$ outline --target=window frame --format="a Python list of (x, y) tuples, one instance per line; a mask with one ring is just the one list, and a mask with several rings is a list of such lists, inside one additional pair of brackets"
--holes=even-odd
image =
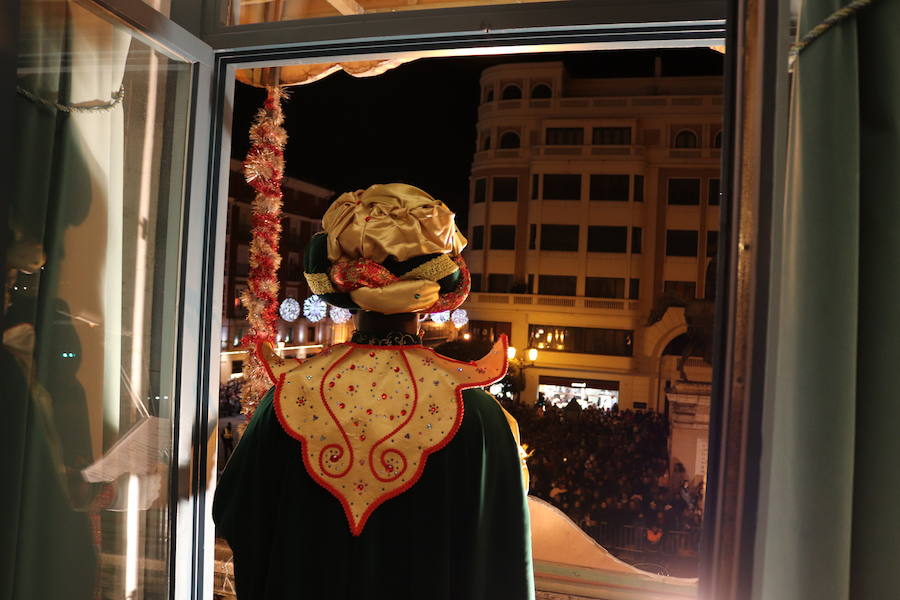
[[(141, 28), (151, 38), (200, 32), (216, 52), (214, 85), (205, 89), (201, 74), (196, 96), (214, 98), (200, 113), (213, 118), (209, 137), (193, 143), (194, 161), (206, 175), (193, 168), (189, 188), (208, 190), (209, 214), (199, 209), (203, 243), (212, 248), (224, 234), (217, 222), (230, 142), (225, 111), (232, 103), (235, 69), (303, 59), (313, 62), (344, 60), (371, 53), (428, 56), (459, 46), (539, 45), (556, 38), (578, 49), (632, 43), (693, 46), (721, 45), (725, 36), (723, 8), (729, 20), (726, 61), (725, 112), (722, 189), (732, 202), (722, 201), (722, 236), (756, 240), (753, 252), (734, 253), (724, 238), (720, 242), (717, 314), (723, 318), (714, 342), (716, 347), (714, 396), (723, 400), (712, 407), (710, 447), (723, 448), (710, 456), (706, 527), (704, 531), (701, 596), (713, 596), (721, 600), (746, 597), (737, 582), (749, 580), (754, 571), (752, 534), (758, 500), (759, 476), (754, 466), (759, 455), (760, 413), (764, 399), (760, 386), (735, 384), (748, 371), (762, 371), (766, 352), (745, 352), (748, 346), (764, 348), (768, 297), (767, 256), (777, 222), (773, 222), (772, 206), (782, 187), (780, 159), (785, 148), (783, 109), (786, 104), (788, 8), (785, 3), (687, 2), (674, 7), (646, 0), (620, 4), (597, 1), (473, 7), (365, 15), (231, 27), (221, 24), (216, 2), (202, 3), (173, 0), (171, 22), (138, 0), (86, 0)], [(210, 596), (210, 545), (197, 558), (175, 553), (177, 579), (186, 585), (173, 585), (172, 597), (198, 598)], [(9, 93), (0, 98), (0, 120), (11, 130), (14, 77), (9, 77)], [(201, 539), (212, 527), (201, 506), (195, 519), (193, 539)], [(207, 285), (198, 292), (214, 308), (221, 290)], [(744, 168), (761, 175), (742, 188), (737, 185)], [(3, 8), (10, 23), (18, 23), (16, 2)], [(0, 42), (15, 57), (16, 31)], [(214, 253), (197, 267), (214, 275)], [(185, 232), (186, 245), (193, 248), (196, 230)], [(191, 569), (189, 563), (205, 561), (207, 568)], [(206, 465), (201, 461), (194, 470), (202, 472)]]

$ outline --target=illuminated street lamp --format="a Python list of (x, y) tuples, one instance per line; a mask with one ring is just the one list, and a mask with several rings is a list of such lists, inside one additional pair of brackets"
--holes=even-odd
[(508, 374), (503, 381), (507, 393), (518, 402), (521, 391), (525, 389), (525, 369), (533, 367), (538, 357), (538, 348), (528, 348), (524, 353), (524, 358), (518, 358), (518, 349), (510, 345), (507, 349), (507, 356), (509, 360)]

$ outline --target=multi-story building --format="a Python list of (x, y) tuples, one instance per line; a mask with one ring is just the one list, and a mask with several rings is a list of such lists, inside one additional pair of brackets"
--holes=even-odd
[[(240, 301), (241, 294), (246, 289), (249, 270), (249, 247), (251, 236), (251, 204), (255, 192), (244, 182), (240, 160), (231, 160), (226, 235), (225, 280), (221, 345), (222, 349), (222, 382), (241, 371), (243, 354), (240, 341), (247, 329), (246, 312)], [(279, 300), (294, 298), (301, 306), (310, 293), (303, 272), (302, 256), (306, 245), (314, 234), (321, 230), (321, 219), (333, 195), (332, 191), (292, 177), (286, 177), (282, 184), (284, 199), (280, 247), (282, 262), (278, 274), (280, 283)], [(303, 347), (333, 343), (334, 323), (327, 318), (313, 324), (301, 316), (291, 322), (279, 317), (278, 328), (278, 341), (283, 343), (292, 356), (298, 351), (304, 356)]]
[[(472, 272), (474, 292), (466, 305), (470, 315), (469, 334), (489, 338), (505, 332), (518, 349), (526, 380), (522, 399), (566, 402), (575, 396), (583, 403), (653, 410), (665, 409), (666, 390), (679, 379), (673, 347), (680, 345), (687, 330), (684, 312), (712, 293), (719, 218), (719, 167), (722, 132), (722, 77), (666, 77), (586, 79), (570, 78), (561, 62), (505, 64), (486, 69), (482, 75), (476, 152), (471, 170), (467, 261)], [(688, 380), (709, 382), (712, 374), (701, 358), (687, 359)], [(538, 349), (537, 361), (525, 362), (528, 348)], [(666, 310), (663, 301), (683, 306)], [(662, 317), (650, 324), (651, 313)]]

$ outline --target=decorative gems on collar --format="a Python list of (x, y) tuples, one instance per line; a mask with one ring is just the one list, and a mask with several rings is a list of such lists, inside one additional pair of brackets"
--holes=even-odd
[(339, 501), (344, 509), (352, 535), (359, 535), (372, 512), (383, 503), (412, 487), (423, 473), (427, 457), (451, 441), (463, 420), (462, 389), (487, 385), (503, 378), (507, 365), (506, 340), (505, 336), (478, 362), (458, 362), (419, 345), (404, 346), (398, 342), (418, 341), (417, 335), (398, 333), (384, 340), (385, 335), (363, 337), (368, 342), (388, 343), (391, 347), (347, 343), (336, 345), (289, 370), (271, 369), (271, 375), (276, 382), (275, 401), (276, 414), (284, 431), (301, 442), (303, 463), (308, 474)]
[(352, 335), (351, 342), (356, 344), (378, 346), (413, 346), (422, 344), (422, 338), (414, 334), (402, 332), (375, 333), (359, 331), (355, 331)]

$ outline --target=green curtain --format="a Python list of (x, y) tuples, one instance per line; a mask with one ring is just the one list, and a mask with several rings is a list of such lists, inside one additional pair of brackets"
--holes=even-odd
[[(900, 396), (897, 375), (900, 369), (900, 139), (900, 0), (878, 0), (822, 35), (799, 54), (793, 73), (784, 209), (777, 215), (773, 270), (762, 469), (753, 597), (766, 600), (806, 600), (895, 598), (900, 557), (900, 469), (894, 463), (900, 455)], [(801, 36), (845, 4), (840, 0), (806, 0), (797, 29)]]

